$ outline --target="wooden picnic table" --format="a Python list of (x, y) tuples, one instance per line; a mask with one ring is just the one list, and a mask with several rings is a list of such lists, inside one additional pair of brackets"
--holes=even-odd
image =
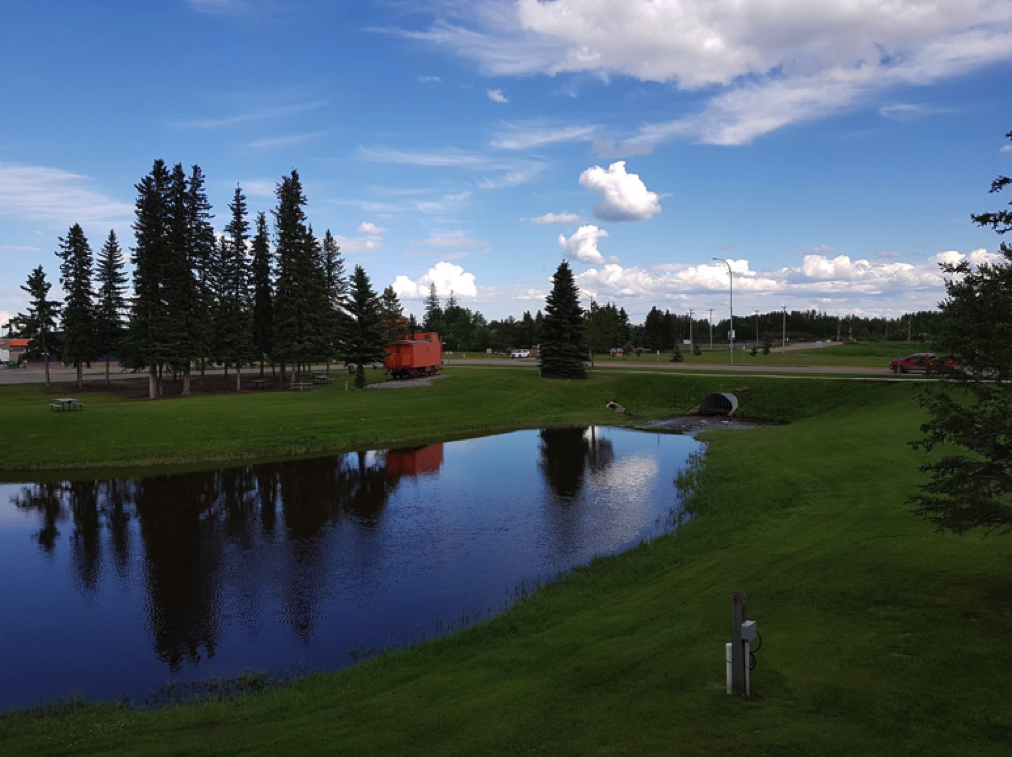
[(325, 374), (316, 374), (313, 378), (315, 384), (332, 384), (333, 382), (332, 378)]
[(264, 388), (270, 384), (272, 380), (265, 378), (258, 378), (250, 381), (249, 383), (252, 388), (260, 389)]
[(59, 398), (50, 404), (50, 408), (54, 410), (58, 409), (62, 411), (79, 409), (83, 411), (84, 405), (75, 399), (73, 398)]

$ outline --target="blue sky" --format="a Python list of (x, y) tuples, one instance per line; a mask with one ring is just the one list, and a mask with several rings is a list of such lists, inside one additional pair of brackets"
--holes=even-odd
[(40, 262), (55, 281), (57, 238), (80, 221), (96, 250), (112, 227), (128, 246), (135, 184), (156, 158), (203, 166), (220, 228), (236, 181), (246, 189), (253, 210), (270, 210), (274, 183), (294, 166), (305, 182), (313, 228), (339, 235), (349, 262), (363, 264), (379, 288), (394, 283), (409, 310), (419, 312), (421, 294), (432, 280), (493, 318), (540, 307), (552, 272), (564, 256), (571, 259), (584, 293), (620, 303), (639, 321), (652, 305), (683, 312), (726, 305), (727, 270), (712, 257), (729, 258), (735, 270), (736, 312), (787, 307), (890, 314), (934, 306), (942, 291), (936, 262), (964, 255), (984, 261), (998, 244), (994, 235), (971, 226), (968, 215), (998, 206), (986, 192), (994, 175), (1012, 170), (1008, 85), (1012, 71), (1012, 3), (1007, 0), (824, 0), (681, 0), (434, 0), (410, 2), (281, 2), (277, 0), (178, 0), (88, 3), (43, 1), (7, 5), (0, 40), (0, 319), (25, 307), (19, 286)]

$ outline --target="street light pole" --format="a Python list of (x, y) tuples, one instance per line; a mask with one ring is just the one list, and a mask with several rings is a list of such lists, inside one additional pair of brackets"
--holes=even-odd
[(713, 330), (712, 328), (713, 324), (712, 320), (713, 308), (709, 308), (708, 311), (709, 319), (708, 317), (709, 329), (709, 336), (710, 350), (712, 353), (713, 347)]
[(785, 348), (786, 344), (786, 306), (782, 306), (783, 314), (783, 323), (782, 344), (782, 348)]
[(730, 298), (729, 319), (729, 362), (733, 365), (733, 336), (734, 332), (733, 323), (733, 273), (729, 261), (715, 256), (712, 260), (724, 262), (727, 266), (729, 274), (729, 294)]

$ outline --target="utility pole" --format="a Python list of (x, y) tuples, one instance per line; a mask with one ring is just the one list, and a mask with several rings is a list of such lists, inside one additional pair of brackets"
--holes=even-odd
[(690, 349), (694, 345), (693, 334), (693, 315), (694, 311), (691, 307), (689, 310), (689, 325), (690, 345)]
[(759, 334), (759, 309), (754, 309), (755, 321), (755, 347), (758, 348)]
[(786, 348), (786, 306), (782, 306), (783, 314), (783, 320), (782, 343), (782, 348)]
[(708, 316), (709, 330), (709, 334), (710, 350), (713, 351), (713, 324), (712, 320), (713, 308), (708, 309), (709, 318)]
[(908, 315), (907, 319), (908, 323), (908, 330), (907, 341), (910, 343), (912, 334), (912, 316)]
[(841, 341), (841, 332), (842, 316), (838, 316), (838, 324), (837, 341)]
[(733, 365), (734, 330), (733, 327), (733, 273), (729, 260), (714, 257), (713, 260), (724, 262), (727, 266), (729, 274), (729, 331), (728, 335), (729, 341), (729, 362)]

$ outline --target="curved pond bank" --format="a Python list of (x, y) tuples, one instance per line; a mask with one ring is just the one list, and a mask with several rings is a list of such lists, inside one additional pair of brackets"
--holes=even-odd
[(603, 427), (520, 432), (430, 445), (135, 478), (0, 484), (0, 631), (6, 650), (0, 661), (0, 709), (78, 694), (91, 698), (148, 698), (160, 684), (232, 676), (251, 668), (275, 672), (338, 668), (365, 652), (430, 637), (505, 609), (525, 587), (669, 531), (680, 522), (683, 507), (675, 480), (702, 445), (692, 437)]

